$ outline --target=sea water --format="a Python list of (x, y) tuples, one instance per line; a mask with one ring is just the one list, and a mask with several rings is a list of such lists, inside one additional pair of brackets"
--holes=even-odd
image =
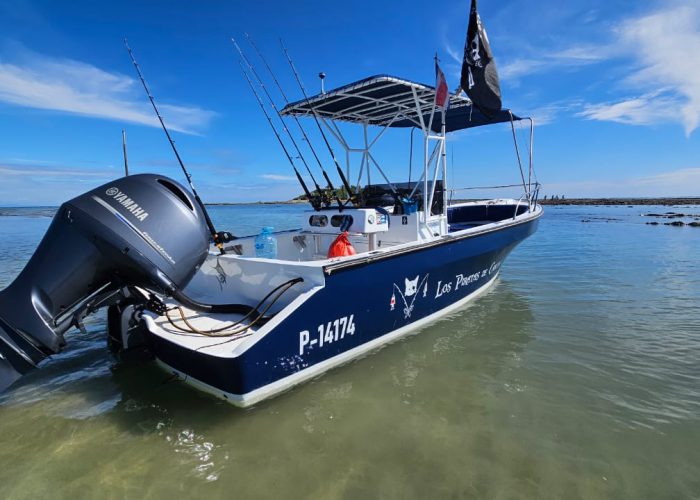
[[(700, 207), (547, 207), (538, 232), (518, 247), (504, 263), (497, 285), (476, 301), (413, 335), (245, 411), (177, 383), (149, 362), (126, 364), (115, 360), (106, 349), (104, 314), (88, 318), (88, 334), (70, 333), (67, 348), (0, 397), (0, 498), (309, 498), (320, 499), (353, 498), (425, 499), (462, 498), (700, 498), (700, 228), (663, 226), (669, 220), (641, 216), (671, 210), (700, 217)], [(6, 287), (27, 261), (49, 224), (53, 209), (0, 209), (0, 287)], [(279, 230), (294, 228), (303, 208), (289, 205), (253, 206), (211, 207), (217, 229), (252, 235), (268, 224)]]

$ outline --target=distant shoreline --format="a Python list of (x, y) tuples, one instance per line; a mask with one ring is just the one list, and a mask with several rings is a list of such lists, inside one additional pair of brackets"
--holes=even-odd
[(205, 206), (231, 206), (254, 205), (290, 205), (305, 204), (309, 203), (305, 200), (289, 200), (285, 201), (266, 201), (244, 202), (211, 202), (213, 203), (205, 202)]
[[(700, 197), (661, 197), (657, 198), (574, 198), (538, 200), (541, 205), (547, 205), (552, 206), (557, 205), (606, 206), (623, 205), (627, 206), (642, 205), (659, 205), (663, 206), (686, 205), (700, 205)], [(204, 203), (208, 206), (231, 206), (254, 205), (295, 205), (309, 203), (304, 200), (288, 200), (286, 201), (268, 201), (246, 202), (234, 202)], [(472, 201), (470, 200), (454, 200), (457, 201)]]
[[(657, 198), (574, 198), (538, 200), (538, 203), (542, 205), (553, 206), (559, 205), (564, 206), (572, 206), (576, 205), (585, 206), (623, 206), (646, 205), (668, 206), (683, 205), (700, 205), (700, 197), (659, 197)], [(266, 201), (244, 202), (221, 202), (205, 203), (206, 206), (249, 206), (272, 205), (303, 205), (309, 203), (304, 200), (288, 200), (286, 201)], [(54, 210), (58, 208), (57, 206), (11, 206), (7, 207), (0, 207), (0, 209), (19, 209), (23, 208), (36, 209), (47, 209)], [(454, 200), (454, 202), (466, 202), (475, 200)]]
[(700, 205), (700, 197), (681, 197), (677, 198), (671, 197), (661, 197), (659, 198), (577, 198), (537, 200), (542, 205), (586, 205), (590, 206), (595, 205), (600, 206), (623, 205), (629, 206), (640, 205), (660, 205), (664, 206), (685, 205)]

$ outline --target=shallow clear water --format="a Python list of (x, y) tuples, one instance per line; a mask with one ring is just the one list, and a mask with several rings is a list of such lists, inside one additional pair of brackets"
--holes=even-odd
[[(103, 316), (91, 318), (87, 337), (73, 332), (67, 349), (0, 397), (0, 498), (418, 498), (700, 498), (700, 227), (649, 226), (643, 213), (669, 211), (664, 207), (548, 207), (538, 232), (510, 256), (494, 289), (470, 305), (407, 338), (249, 410), (237, 409), (173, 381), (151, 364), (120, 364), (105, 349)], [(5, 286), (19, 271), (48, 226), (51, 212), (44, 209), (2, 209), (0, 216), (0, 287)], [(213, 207), (213, 217), (220, 227), (244, 234), (255, 233), (263, 224), (290, 229), (301, 208), (294, 206)], [(700, 215), (700, 207), (673, 207), (674, 211)]]

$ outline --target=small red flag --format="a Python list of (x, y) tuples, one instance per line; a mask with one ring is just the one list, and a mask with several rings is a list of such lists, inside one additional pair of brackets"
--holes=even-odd
[(447, 83), (444, 74), (440, 68), (436, 59), (435, 65), (436, 75), (435, 98), (435, 107), (445, 110), (449, 108), (449, 101), (450, 95)]

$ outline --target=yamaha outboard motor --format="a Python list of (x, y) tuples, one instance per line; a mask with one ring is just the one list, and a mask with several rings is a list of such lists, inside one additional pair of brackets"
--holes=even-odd
[(177, 294), (184, 288), (204, 261), (209, 249), (210, 237), (202, 211), (188, 191), (174, 181), (162, 176), (146, 174), (120, 178), (64, 203), (57, 212), (46, 234), (29, 262), (14, 282), (0, 292), (0, 392), (50, 354), (59, 352), (65, 344), (63, 333), (73, 325), (79, 325), (82, 316), (106, 304), (125, 286), (140, 286), (166, 295)]

